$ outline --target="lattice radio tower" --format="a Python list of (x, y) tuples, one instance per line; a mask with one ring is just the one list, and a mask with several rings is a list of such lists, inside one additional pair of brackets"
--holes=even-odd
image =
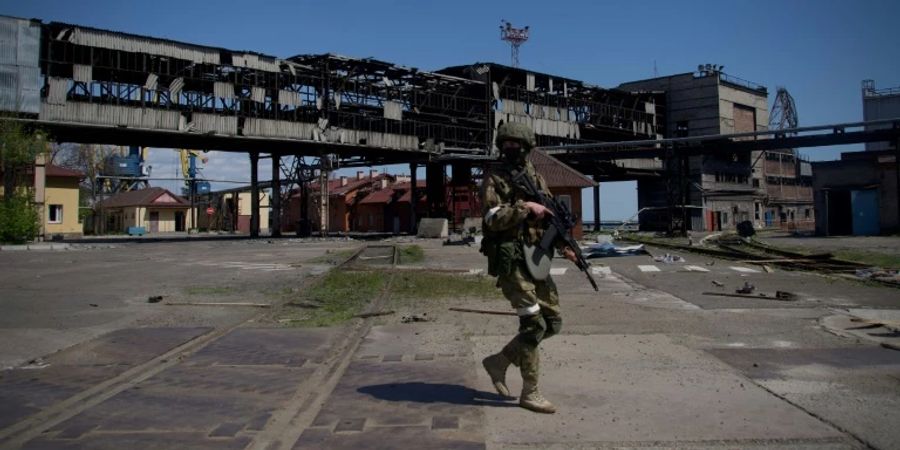
[(506, 41), (510, 44), (511, 50), (511, 65), (514, 67), (519, 67), (519, 47), (529, 39), (529, 26), (525, 26), (524, 28), (514, 28), (511, 23), (501, 19), (501, 24), (500, 28), (501, 34), (500, 36), (501, 40)]

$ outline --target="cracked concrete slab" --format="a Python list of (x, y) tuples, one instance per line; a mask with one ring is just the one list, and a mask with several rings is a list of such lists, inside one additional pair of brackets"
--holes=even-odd
[[(485, 408), (488, 448), (519, 448), (523, 446), (605, 447), (627, 442), (637, 446), (670, 446), (731, 447), (759, 441), (771, 448), (795, 447), (799, 444), (813, 447), (823, 443), (851, 449), (856, 443), (834, 428), (770, 394), (708, 355), (675, 344), (664, 335), (562, 335), (542, 343), (542, 393), (557, 405), (559, 411), (553, 416), (535, 414), (520, 408)], [(500, 349), (507, 339), (499, 337), (475, 337), (475, 356), (477, 360)], [(517, 392), (521, 386), (519, 374), (510, 372), (509, 377), (510, 390)], [(491, 385), (486, 374), (479, 370), (478, 389), (489, 390)]]
[(442, 448), (477, 449), (484, 448), (483, 415), (480, 407), (485, 404), (506, 404), (494, 393), (475, 390), (475, 371), (467, 341), (449, 338), (462, 335), (456, 327), (432, 324), (374, 327), (356, 352), (352, 361), (310, 427), (305, 430), (293, 448), (298, 449), (341, 448)]
[(797, 349), (739, 349), (728, 351), (718, 349), (709, 351), (736, 368), (773, 393), (815, 414), (824, 420), (859, 437), (866, 444), (876, 448), (900, 448), (900, 431), (896, 426), (900, 419), (900, 352), (873, 346), (859, 346), (850, 348)]

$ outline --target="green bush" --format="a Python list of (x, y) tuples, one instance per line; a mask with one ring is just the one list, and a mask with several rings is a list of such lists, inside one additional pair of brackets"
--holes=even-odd
[(20, 193), (9, 196), (0, 202), (0, 242), (19, 244), (34, 240), (37, 236), (40, 230), (40, 218), (38, 210), (31, 200), (30, 195), (26, 193)]

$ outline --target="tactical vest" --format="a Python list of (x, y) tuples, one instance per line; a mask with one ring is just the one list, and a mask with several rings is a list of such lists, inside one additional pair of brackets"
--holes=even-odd
[[(523, 243), (535, 244), (539, 242), (543, 233), (543, 222), (528, 218), (519, 226), (497, 232), (490, 231), (483, 222), (483, 236), (481, 252), (488, 257), (488, 273), (494, 276), (509, 274), (518, 265), (524, 261), (522, 247)], [(513, 205), (520, 201), (535, 201), (526, 197), (515, 185), (512, 180), (512, 174), (503, 166), (497, 165), (490, 168), (485, 174), (484, 183), (490, 182), (493, 188), (493, 194), (486, 192), (484, 203), (485, 213), (496, 204), (502, 204)], [(531, 163), (526, 161), (523, 169), (538, 185), (543, 190), (549, 194), (545, 181), (539, 176)], [(494, 194), (497, 198), (488, 198)]]

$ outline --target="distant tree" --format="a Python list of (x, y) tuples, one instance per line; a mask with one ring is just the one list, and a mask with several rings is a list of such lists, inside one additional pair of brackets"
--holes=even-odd
[(46, 151), (47, 143), (45, 136), (41, 133), (26, 130), (21, 124), (0, 118), (0, 171), (3, 175), (4, 198), (9, 198), (15, 196), (17, 187), (29, 185), (27, 178), (30, 169), (33, 165), (37, 156)]
[(38, 155), (46, 151), (47, 141), (43, 133), (26, 130), (21, 124), (0, 118), (0, 170), (3, 180), (3, 198), (0, 202), (0, 241), (18, 243), (34, 240), (40, 230), (40, 214), (33, 200), (33, 183), (28, 181), (29, 174), (33, 172), (33, 166)]
[(112, 146), (89, 144), (59, 144), (54, 150), (52, 158), (53, 164), (80, 171), (85, 176), (81, 183), (81, 196), (87, 206), (94, 206), (98, 199), (98, 194), (101, 190), (102, 186), (98, 176), (102, 173), (105, 162), (109, 157), (118, 152), (117, 148)]
[(0, 242), (18, 244), (34, 240), (40, 231), (40, 214), (38, 208), (34, 204), (32, 194), (27, 190), (20, 190), (12, 195), (6, 195), (0, 205)]

